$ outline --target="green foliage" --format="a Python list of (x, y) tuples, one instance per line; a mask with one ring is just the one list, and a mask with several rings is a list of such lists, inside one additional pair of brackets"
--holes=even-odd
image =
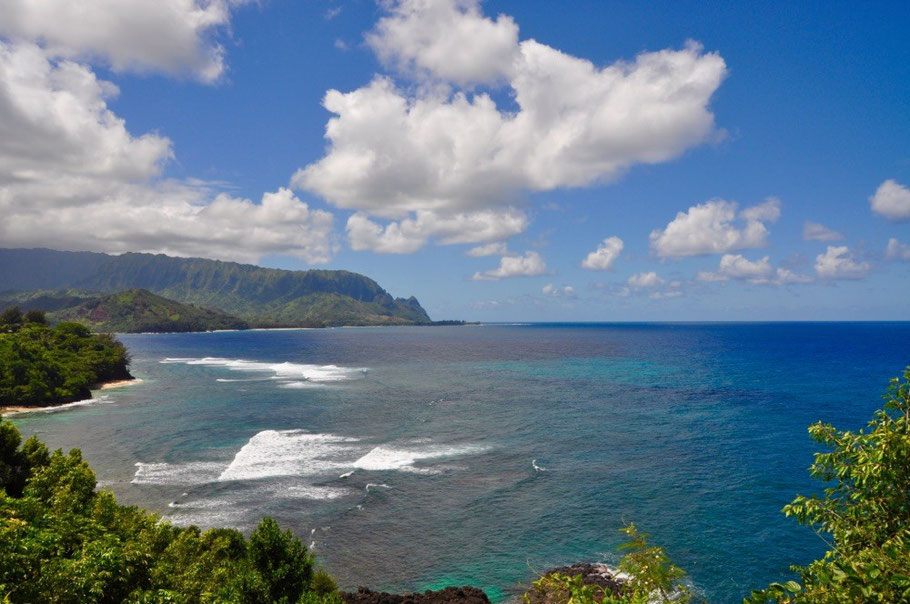
[[(618, 595), (607, 589), (597, 585), (585, 584), (581, 575), (568, 575), (557, 573), (549, 573), (538, 578), (532, 585), (532, 590), (524, 595), (525, 604), (542, 601), (548, 604), (591, 604), (595, 603), (610, 604), (638, 604), (638, 600), (634, 600), (628, 595)], [(530, 597), (533, 592), (534, 598)]]
[[(222, 311), (261, 327), (280, 326), (317, 327), (335, 325), (396, 325), (427, 324), (431, 320), (415, 298), (394, 298), (374, 281), (356, 272), (323, 270), (292, 271), (195, 258), (173, 258), (161, 255), (127, 253), (119, 256), (38, 250), (0, 250), (0, 282), (18, 290), (46, 290), (77, 287), (83, 290), (108, 293), (140, 288), (179, 302)], [(48, 311), (77, 306), (83, 293), (72, 291), (5, 295), (7, 301), (22, 306), (33, 303)]]
[(265, 518), (251, 535), (249, 541), (249, 557), (254, 567), (264, 581), (268, 597), (267, 602), (295, 602), (300, 593), (311, 583), (313, 576), (313, 559), (302, 542), (292, 536), (290, 531), (282, 532), (276, 522), (270, 518)]
[(690, 600), (689, 590), (681, 583), (686, 574), (682, 569), (672, 563), (660, 547), (652, 546), (648, 543), (647, 535), (638, 531), (634, 524), (631, 523), (621, 529), (630, 539), (619, 548), (627, 551), (619, 565), (620, 570), (629, 575), (627, 583), (628, 589), (633, 593), (655, 598), (660, 602), (673, 602), (684, 603)]
[(227, 329), (245, 329), (249, 327), (248, 323), (219, 311), (201, 308), (167, 299), (143, 289), (133, 289), (113, 294), (89, 299), (74, 307), (54, 312), (51, 317), (55, 320), (71, 320), (86, 324), (95, 331), (127, 333), (132, 332), (185, 332)]
[(632, 523), (620, 529), (629, 539), (618, 548), (626, 551), (619, 564), (619, 568), (627, 577), (621, 581), (621, 587), (615, 592), (605, 587), (584, 583), (583, 576), (551, 573), (542, 576), (533, 583), (532, 588), (524, 597), (526, 604), (542, 602), (549, 604), (639, 604), (666, 603), (685, 604), (691, 600), (690, 592), (682, 582), (686, 575), (684, 571), (671, 563), (662, 548), (650, 545), (647, 539), (648, 535), (640, 532)]
[(49, 465), (49, 453), (46, 447), (35, 437), (31, 437), (22, 445), (19, 432), (11, 423), (0, 421), (0, 491), (4, 491), (11, 496), (17, 497), (22, 495), (26, 480), (34, 470)]
[(249, 538), (232, 529), (212, 529), (202, 532), (197, 527), (178, 528), (139, 508), (118, 505), (110, 491), (96, 491), (96, 477), (77, 449), (65, 455), (60, 449), (51, 454), (34, 436), (20, 446), (21, 439), (15, 427), (0, 418), (0, 555), (0, 595), (4, 602), (57, 602), (61, 603), (104, 602), (155, 603), (272, 603), (341, 604), (334, 582), (324, 571), (314, 571), (312, 556), (301, 542), (266, 517)]
[(328, 596), (337, 592), (337, 584), (333, 577), (329, 573), (322, 569), (318, 569), (314, 572), (311, 583), (312, 589), (318, 596)]
[(84, 326), (74, 323), (61, 323), (52, 328), (37, 322), (27, 322), (13, 330), (0, 330), (0, 405), (44, 405), (67, 402), (90, 398), (90, 387), (101, 382), (131, 378), (128, 370), (129, 356), (124, 346), (109, 335), (93, 335)]
[(892, 378), (883, 409), (877, 411), (865, 431), (838, 431), (831, 424), (817, 423), (809, 428), (812, 439), (830, 448), (829, 452), (817, 453), (809, 474), (829, 484), (821, 496), (799, 496), (782, 511), (802, 524), (813, 526), (831, 547), (824, 557), (805, 567), (793, 567), (800, 580), (772, 584), (765, 590), (754, 592), (747, 603), (779, 602), (798, 603), (910, 602), (910, 367), (900, 379)]
[(24, 322), (34, 324), (47, 325), (48, 323), (44, 310), (35, 309), (31, 309), (26, 312), (24, 316)]
[(5, 331), (10, 332), (17, 331), (22, 326), (23, 320), (22, 312), (18, 306), (13, 306), (6, 309), (0, 314), (0, 332)]

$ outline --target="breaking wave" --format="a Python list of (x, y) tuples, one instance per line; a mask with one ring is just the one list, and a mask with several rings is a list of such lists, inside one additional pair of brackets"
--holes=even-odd
[[(272, 378), (284, 382), (283, 386), (296, 387), (337, 382), (353, 379), (366, 374), (366, 369), (342, 367), (335, 365), (327, 365), (305, 364), (288, 362), (276, 363), (261, 362), (241, 359), (232, 359), (216, 357), (190, 358), (183, 357), (169, 357), (159, 362), (166, 364), (177, 364), (196, 365), (225, 368), (232, 371), (270, 373)], [(217, 380), (223, 382), (234, 381), (225, 378), (220, 378)]]

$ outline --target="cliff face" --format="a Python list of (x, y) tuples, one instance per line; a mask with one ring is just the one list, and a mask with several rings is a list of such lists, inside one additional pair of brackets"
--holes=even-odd
[(430, 323), (428, 315), (415, 298), (394, 298), (373, 280), (363, 275), (341, 270), (291, 271), (197, 258), (176, 258), (163, 255), (129, 253), (118, 256), (84, 252), (64, 252), (49, 250), (0, 249), (0, 291), (75, 289), (103, 293), (111, 293), (136, 288), (140, 288), (176, 301), (219, 310), (260, 326), (402, 325)]

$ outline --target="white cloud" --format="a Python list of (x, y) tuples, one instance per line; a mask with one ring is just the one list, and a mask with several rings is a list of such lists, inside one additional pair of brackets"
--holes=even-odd
[(495, 255), (506, 255), (508, 251), (505, 243), (501, 242), (493, 242), (488, 244), (477, 246), (470, 249), (466, 252), (466, 255), (472, 257), (483, 257)]
[(843, 240), (844, 236), (840, 233), (829, 228), (819, 223), (806, 221), (803, 229), (803, 239), (806, 241), (817, 241), (826, 242)]
[(770, 265), (768, 255), (756, 261), (750, 261), (741, 255), (725, 254), (721, 259), (717, 273), (707, 272), (700, 272), (697, 276), (698, 280), (711, 282), (735, 279), (763, 282), (768, 280), (769, 276), (773, 273), (773, 269)]
[(869, 199), (872, 211), (893, 221), (910, 220), (910, 189), (892, 179), (883, 182)]
[(737, 250), (764, 247), (769, 232), (764, 222), (775, 222), (780, 217), (780, 201), (774, 198), (770, 198), (761, 204), (747, 208), (738, 214), (738, 218), (746, 224), (740, 228), (733, 224), (737, 217), (737, 203), (720, 200), (713, 200), (690, 207), (687, 212), (681, 212), (662, 230), (653, 230), (650, 235), (651, 248), (661, 257), (678, 257), (711, 254), (719, 254)]
[(906, 261), (910, 260), (910, 245), (901, 242), (895, 238), (890, 238), (887, 245), (885, 255), (886, 259), (893, 260), (901, 260)]
[(366, 35), (367, 43), (384, 63), (416, 77), (432, 77), (463, 85), (482, 83), (494, 83), (508, 78), (518, 57), (518, 28), (511, 16), (499, 15), (495, 21), (483, 16), (477, 0), (402, 0), (388, 4), (390, 14), (379, 21), (373, 31)]
[(665, 283), (665, 280), (659, 277), (656, 272), (643, 272), (630, 276), (627, 281), (627, 284), (634, 289), (651, 288), (659, 286)]
[(49, 246), (58, 249), (73, 249), (118, 253), (129, 251), (169, 254), (175, 256), (196, 256), (254, 263), (266, 254), (285, 254), (299, 257), (311, 263), (327, 263), (337, 250), (331, 213), (310, 208), (287, 189), (264, 194), (259, 204), (221, 194), (211, 200), (207, 191), (177, 183), (162, 183), (156, 186), (123, 184), (107, 188), (103, 197), (92, 203), (77, 205), (49, 203), (40, 208), (0, 203), (5, 219), (0, 225), (0, 239), (9, 247)]
[(648, 297), (655, 300), (664, 299), (670, 299), (680, 297), (684, 294), (681, 290), (665, 290), (651, 293)]
[(846, 246), (828, 246), (826, 252), (816, 257), (815, 269), (819, 277), (825, 279), (843, 279), (847, 280), (864, 278), (871, 269), (871, 265), (867, 262), (858, 262)]
[(0, 0), (0, 34), (14, 41), (36, 41), (41, 43), (51, 57), (81, 60), (100, 60), (116, 71), (157, 71), (175, 75), (190, 75), (206, 82), (216, 81), (225, 69), (223, 47), (214, 40), (215, 34), (229, 27), (231, 6), (242, 4), (244, 0)]
[(541, 289), (544, 296), (553, 297), (575, 298), (575, 288), (569, 285), (561, 287), (555, 286), (550, 282)]
[(98, 78), (88, 67), (71, 61), (50, 59), (40, 47), (32, 44), (10, 44), (0, 41), (0, 217), (0, 240), (6, 246), (34, 246), (114, 252), (141, 251), (253, 261), (269, 253), (293, 254), (311, 262), (326, 262), (335, 251), (331, 213), (310, 208), (286, 189), (264, 195), (260, 204), (222, 194), (209, 185), (158, 180), (163, 165), (174, 156), (170, 140), (155, 134), (132, 136), (123, 120), (109, 109), (106, 102), (118, 92), (115, 86)]
[(724, 275), (734, 279), (759, 280), (765, 280), (773, 271), (769, 261), (769, 256), (765, 256), (757, 261), (751, 261), (740, 255), (734, 255), (726, 254), (721, 259), (719, 267), (719, 271)]
[(531, 41), (522, 43), (522, 65), (512, 83), (519, 112), (501, 112), (488, 94), (468, 95), (458, 92), (451, 96), (433, 89), (409, 98), (387, 78), (378, 78), (365, 87), (346, 94), (331, 89), (325, 96), (324, 106), (335, 115), (325, 129), (331, 147), (326, 157), (296, 172), (293, 184), (319, 194), (339, 207), (364, 210), (392, 217), (420, 209), (457, 210), (508, 202), (521, 190), (543, 191), (563, 186), (580, 186), (617, 177), (632, 164), (663, 162), (702, 142), (713, 130), (713, 118), (706, 105), (726, 70), (718, 55), (702, 54), (698, 47), (640, 55), (634, 64), (617, 64), (598, 70), (592, 64)]
[(811, 276), (795, 273), (788, 269), (784, 268), (776, 268), (776, 277), (773, 282), (774, 283), (779, 285), (796, 284), (801, 284), (810, 283), (814, 280)]
[(765, 202), (745, 209), (740, 214), (741, 218), (749, 222), (767, 222), (774, 223), (780, 218), (781, 212), (780, 208), (781, 204), (780, 200), (774, 197), (769, 197)]
[[(327, 155), (297, 171), (292, 180), (293, 186), (318, 194), (333, 205), (399, 221), (416, 212), (432, 211), (441, 217), (514, 206), (522, 192), (581, 186), (615, 179), (634, 164), (666, 162), (717, 133), (708, 103), (727, 72), (723, 58), (692, 43), (682, 49), (643, 53), (630, 62), (618, 62), (602, 68), (532, 40), (518, 42), (517, 31), (510, 17), (485, 18), (474, 0), (408, 0), (384, 4), (388, 12), (367, 40), (385, 62), (418, 79), (420, 86), (400, 86), (382, 76), (352, 92), (328, 91), (322, 104), (334, 115), (326, 125)], [(499, 107), (490, 94), (456, 88), (497, 81), (508, 82), (517, 109)]]
[(714, 272), (703, 271), (698, 273), (696, 279), (706, 282), (717, 282), (731, 280), (747, 281), (754, 284), (777, 285), (782, 285), (813, 282), (812, 277), (795, 273), (788, 269), (782, 268), (775, 269), (770, 265), (769, 255), (758, 260), (752, 261), (739, 254), (725, 254), (720, 261), (718, 270)]
[(120, 92), (112, 83), (98, 79), (88, 67), (68, 61), (51, 62), (39, 47), (32, 44), (12, 45), (0, 41), (0, 158), (0, 183), (14, 183), (19, 187), (47, 187), (62, 181), (84, 181), (90, 179), (110, 179), (125, 181), (149, 178), (158, 174), (163, 163), (173, 156), (170, 140), (154, 134), (134, 137), (127, 131), (124, 121), (107, 108), (106, 102)]
[(582, 267), (591, 270), (610, 270), (622, 251), (624, 244), (620, 237), (612, 236), (605, 238), (595, 251), (590, 252), (581, 264)]
[(417, 211), (415, 217), (389, 223), (383, 226), (369, 218), (365, 212), (354, 213), (347, 221), (347, 230), (349, 242), (354, 250), (369, 250), (381, 253), (412, 253), (423, 247), (431, 238), (441, 244), (477, 243), (500, 240), (521, 232), (525, 229), (528, 219), (524, 213), (513, 208), (500, 210), (485, 210), (447, 215), (429, 211)]
[(529, 251), (523, 256), (505, 256), (501, 258), (499, 267), (488, 271), (475, 273), (472, 279), (476, 281), (493, 280), (493, 281), (507, 278), (525, 276), (539, 276), (547, 273), (546, 263), (537, 252)]

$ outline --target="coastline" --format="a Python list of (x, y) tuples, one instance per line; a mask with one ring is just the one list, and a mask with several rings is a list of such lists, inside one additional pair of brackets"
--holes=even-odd
[[(92, 397), (82, 399), (47, 405), (9, 405), (0, 407), (0, 417), (5, 417), (25, 413), (43, 411), (83, 405), (95, 399)], [(134, 378), (127, 380), (115, 380), (95, 385), (91, 390), (106, 390), (134, 385), (142, 382), (141, 378)]]
[(132, 378), (125, 380), (118, 380), (102, 383), (98, 387), (93, 389), (103, 390), (135, 385), (144, 381), (139, 378)]

